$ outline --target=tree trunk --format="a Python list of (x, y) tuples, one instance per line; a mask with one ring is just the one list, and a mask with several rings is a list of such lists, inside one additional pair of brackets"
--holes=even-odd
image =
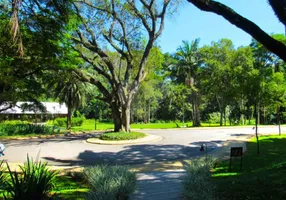
[(116, 102), (112, 102), (114, 103), (111, 103), (112, 115), (114, 123), (114, 132), (119, 132), (121, 129), (121, 113), (119, 109), (120, 109), (120, 107)]
[(121, 130), (125, 132), (130, 132), (130, 109), (131, 111), (130, 106), (130, 104), (128, 104), (124, 107), (122, 107), (122, 119)]
[(257, 122), (259, 126), (260, 124), (260, 107), (258, 103), (256, 110), (257, 109), (256, 111), (257, 115)]
[(151, 102), (149, 98), (148, 103), (148, 118), (147, 123), (150, 123), (151, 115)]
[(224, 110), (220, 109), (220, 126), (224, 125), (223, 124), (223, 111)]
[(277, 109), (277, 121), (279, 132), (279, 137), (281, 135), (281, 131), (280, 120), (280, 106), (278, 106)]
[(68, 106), (68, 110), (67, 121), (67, 130), (71, 131), (69, 130), (71, 130), (71, 126), (72, 114), (72, 110), (70, 106)]
[(258, 133), (258, 115), (257, 106), (256, 103), (254, 108), (255, 118), (255, 134), (257, 142), (257, 154), (260, 154), (259, 142)]
[(193, 92), (192, 97), (193, 95), (193, 126), (197, 127), (201, 126), (200, 121), (200, 115), (199, 104), (200, 104), (199, 100), (199, 96), (198, 92)]
[(226, 126), (226, 106), (224, 109), (224, 126)]

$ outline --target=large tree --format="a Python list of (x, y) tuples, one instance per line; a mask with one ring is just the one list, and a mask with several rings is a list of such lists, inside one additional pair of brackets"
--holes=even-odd
[[(171, 10), (167, 7), (171, 4), (171, 0), (157, 1), (153, 0), (149, 1), (144, 0), (134, 1), (136, 0), (116, 1), (113, 0), (109, 1), (76, 1), (74, 5), (77, 15), (81, 20), (82, 25), (77, 29), (76, 34), (72, 40), (81, 47), (74, 47), (80, 54), (83, 59), (93, 67), (97, 77), (103, 77), (100, 79), (79, 72), (82, 76), (83, 80), (88, 81), (96, 86), (101, 91), (102, 95), (100, 99), (108, 103), (111, 107), (115, 126), (113, 131), (123, 131), (130, 132), (130, 111), (131, 103), (138, 89), (140, 84), (145, 78), (148, 72), (146, 68), (148, 62), (148, 58), (156, 40), (162, 34), (166, 14)], [(112, 58), (113, 52), (117, 52), (117, 61)], [(92, 52), (92, 57), (88, 52)]]
[(200, 96), (198, 86), (198, 73), (201, 62), (201, 57), (200, 59), (198, 44), (199, 46), (199, 39), (196, 39), (190, 43), (187, 41), (183, 41), (183, 45), (180, 46), (175, 54), (175, 59), (177, 60), (176, 64), (178, 68), (178, 72), (186, 79), (186, 84), (191, 87), (192, 92), (191, 97), (193, 113), (193, 126), (200, 126), (200, 112), (199, 108), (200, 104)]
[[(264, 31), (257, 25), (251, 21), (235, 12), (234, 10), (227, 6), (219, 2), (212, 0), (187, 0), (191, 3), (203, 11), (212, 12), (223, 17), (231, 23), (249, 34), (255, 39), (263, 45), (269, 50), (274, 53), (286, 62), (286, 46), (281, 42), (275, 39), (269, 35)], [(275, 13), (281, 22), (286, 26), (286, 0), (267, 0), (272, 7)]]

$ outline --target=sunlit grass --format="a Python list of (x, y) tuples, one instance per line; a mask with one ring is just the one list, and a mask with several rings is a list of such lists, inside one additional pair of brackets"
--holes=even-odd
[(243, 167), (240, 172), (240, 158), (234, 160), (231, 172), (229, 172), (229, 161), (225, 161), (219, 164), (218, 167), (213, 170), (213, 174), (212, 176), (217, 188), (217, 196), (222, 200), (226, 199), (230, 200), (243, 199), (256, 200), (260, 199), (264, 200), (272, 199), (279, 200), (286, 199), (285, 187), (286, 181), (286, 176), (285, 178), (286, 170), (286, 134), (281, 136), (261, 136), (259, 139), (261, 153), (258, 156), (257, 152), (256, 139), (252, 138), (247, 144), (247, 151), (243, 157)]

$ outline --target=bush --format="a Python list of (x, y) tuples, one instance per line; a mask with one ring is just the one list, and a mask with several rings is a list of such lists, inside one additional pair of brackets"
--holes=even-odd
[(48, 134), (57, 133), (61, 130), (60, 129), (53, 127), (43, 125), (33, 124), (7, 124), (3, 123), (5, 124), (0, 124), (0, 136), (11, 136), (18, 135), (37, 134)]
[(47, 163), (43, 163), (39, 161), (34, 162), (28, 156), (26, 161), (23, 166), (19, 166), (21, 172), (19, 173), (11, 171), (9, 165), (7, 164), (8, 169), (10, 177), (10, 181), (6, 182), (5, 189), (7, 195), (8, 193), (8, 197), (14, 199), (23, 199), (27, 200), (42, 199), (46, 199), (51, 191), (55, 186), (54, 182), (57, 172), (55, 171), (53, 172), (48, 169)]
[(103, 165), (95, 167), (84, 169), (84, 175), (89, 185), (90, 189), (87, 195), (87, 200), (127, 200), (129, 195), (134, 192), (136, 183), (136, 178), (135, 174), (129, 171), (126, 167), (122, 166), (112, 166)]
[(2, 124), (8, 125), (12, 125), (25, 124), (30, 124), (30, 122), (28, 121), (14, 120), (6, 120), (8, 121), (4, 121)]
[[(74, 117), (73, 119), (72, 117), (71, 125), (72, 127), (77, 126), (81, 126), (85, 120), (85, 117)], [(55, 120), (55, 124), (61, 127), (67, 127), (67, 118), (56, 118)]]
[(125, 140), (132, 140), (142, 138), (146, 136), (146, 134), (138, 132), (111, 132), (109, 133), (104, 133), (99, 136), (99, 139), (104, 140), (110, 140), (114, 141)]
[(213, 186), (211, 182), (211, 174), (210, 170), (213, 166), (214, 161), (210, 158), (208, 158), (208, 161), (197, 159), (192, 160), (191, 163), (186, 166), (185, 167), (186, 172), (186, 176), (184, 180), (184, 189), (183, 193), (184, 199), (195, 200), (212, 200), (214, 199), (213, 194)]

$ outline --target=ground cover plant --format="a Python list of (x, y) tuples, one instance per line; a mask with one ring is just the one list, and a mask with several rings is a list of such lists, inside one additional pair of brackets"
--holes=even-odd
[(130, 194), (134, 192), (136, 184), (136, 177), (134, 173), (129, 171), (127, 167), (121, 166), (112, 166), (102, 165), (84, 169), (84, 175), (88, 183), (89, 187), (89, 191), (87, 195), (87, 200), (102, 200), (106, 199), (111, 200), (127, 200)]
[(212, 182), (211, 181), (211, 169), (214, 165), (214, 160), (210, 157), (207, 158), (209, 159), (202, 158), (204, 159), (193, 159), (183, 167), (186, 169), (186, 175), (183, 184), (184, 187), (183, 194), (184, 199), (188, 200), (202, 200), (200, 199), (209, 200), (214, 200), (214, 187)]
[(146, 135), (146, 134), (138, 132), (127, 132), (129, 133), (123, 132), (110, 132), (108, 133), (104, 133), (99, 136), (99, 139), (104, 140), (120, 141), (121, 140), (133, 140), (145, 137)]

